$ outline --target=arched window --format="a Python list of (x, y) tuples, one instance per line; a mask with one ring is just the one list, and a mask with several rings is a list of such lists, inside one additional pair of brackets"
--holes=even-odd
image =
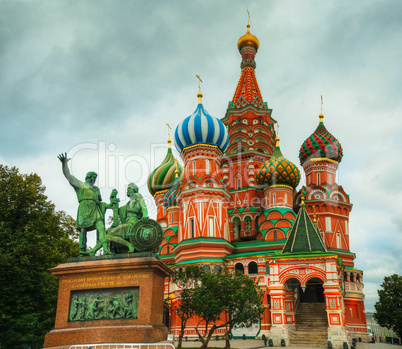
[(273, 234), (273, 240), (277, 240), (277, 231), (274, 231)]
[(242, 263), (237, 263), (235, 266), (235, 270), (236, 272), (239, 271), (243, 274), (244, 274), (244, 267)]
[(320, 185), (320, 173), (317, 173), (317, 185)]
[(241, 189), (241, 178), (237, 178), (237, 189), (236, 187), (237, 190)]
[(248, 215), (245, 219), (245, 230), (250, 230), (252, 228), (251, 225), (251, 219)]
[(248, 274), (258, 274), (258, 267), (256, 262), (250, 262), (248, 265)]

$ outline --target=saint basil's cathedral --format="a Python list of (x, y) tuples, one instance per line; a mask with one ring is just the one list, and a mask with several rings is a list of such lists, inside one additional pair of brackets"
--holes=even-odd
[[(363, 272), (354, 267), (355, 254), (349, 250), (349, 214), (352, 208), (349, 196), (337, 182), (336, 172), (343, 155), (341, 144), (324, 126), (324, 116), (321, 111), (317, 128), (300, 146), (299, 159), (305, 175), (305, 185), (297, 189), (301, 178), (300, 169), (282, 154), (272, 112), (264, 101), (257, 82), (255, 56), (259, 47), (259, 39), (248, 31), (238, 40), (238, 48), (241, 55), (241, 74), (233, 98), (229, 103), (225, 117), (219, 119), (209, 114), (202, 105), (202, 92), (198, 92), (198, 104), (194, 112), (176, 127), (173, 138), (184, 167), (172, 155), (170, 136), (168, 151), (164, 160), (148, 177), (148, 187), (157, 205), (157, 220), (164, 229), (164, 238), (159, 250), (160, 259), (172, 269), (196, 264), (211, 272), (216, 272), (223, 266), (232, 271), (239, 271), (256, 280), (265, 293), (263, 301), (266, 309), (259, 324), (248, 328), (236, 328), (231, 332), (234, 337), (260, 338), (263, 334), (278, 345), (283, 338), (287, 345), (326, 345), (330, 340), (335, 349), (352, 338), (368, 339), (363, 290)], [(180, 290), (169, 280), (165, 280), (165, 296), (171, 298), (173, 309), (180, 301)], [(177, 335), (180, 331), (180, 320), (172, 310), (169, 315), (169, 331)], [(196, 319), (189, 319), (184, 336), (195, 337)]]

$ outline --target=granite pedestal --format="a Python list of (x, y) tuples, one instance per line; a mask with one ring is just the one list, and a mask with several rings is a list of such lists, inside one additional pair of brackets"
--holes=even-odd
[(156, 343), (167, 339), (168, 329), (163, 325), (164, 289), (164, 279), (172, 272), (155, 255), (148, 253), (141, 256), (125, 255), (90, 257), (79, 258), (69, 263), (62, 264), (50, 270), (52, 274), (59, 277), (59, 288), (55, 328), (45, 336), (44, 348), (62, 347), (77, 344), (124, 343)]

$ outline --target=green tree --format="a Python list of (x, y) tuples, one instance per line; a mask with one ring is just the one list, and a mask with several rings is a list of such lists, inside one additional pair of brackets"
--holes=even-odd
[(44, 193), (45, 189), (39, 176), (35, 174), (20, 174), (18, 169), (0, 165), (0, 280), (1, 284), (0, 297), (0, 348), (25, 348), (29, 346), (33, 349), (42, 347), (45, 334), (52, 329), (54, 325), (58, 287), (58, 280), (46, 270), (66, 261), (67, 258), (79, 255), (78, 243), (74, 241), (77, 237), (74, 220), (63, 211), (56, 211), (54, 206), (48, 199)]
[(382, 286), (381, 284), (382, 289), (378, 290), (379, 300), (375, 305), (376, 312), (374, 313), (374, 317), (379, 325), (393, 330), (400, 337), (402, 337), (402, 276), (395, 274), (385, 277)]
[(204, 273), (201, 267), (195, 266), (189, 266), (184, 270), (180, 269), (173, 272), (172, 281), (181, 289), (180, 295), (180, 299), (176, 308), (173, 309), (176, 314), (181, 320), (181, 327), (177, 347), (180, 348), (182, 347), (182, 342), (186, 325), (188, 320), (194, 316), (193, 296), (194, 288), (197, 284), (197, 280), (201, 278)]
[[(213, 333), (217, 329), (227, 327), (226, 336), (226, 343), (225, 348), (230, 349), (230, 333), (234, 326), (249, 326), (260, 321), (260, 317), (264, 310), (262, 303), (263, 292), (255, 282), (254, 280), (240, 273), (233, 274), (225, 270), (221, 272), (215, 273), (207, 273), (203, 274), (198, 285), (194, 288), (192, 304), (195, 313), (200, 319), (196, 329), (197, 333), (202, 344), (201, 349), (206, 349)], [(202, 324), (206, 327), (202, 336), (198, 328)], [(219, 319), (221, 323), (217, 324)]]

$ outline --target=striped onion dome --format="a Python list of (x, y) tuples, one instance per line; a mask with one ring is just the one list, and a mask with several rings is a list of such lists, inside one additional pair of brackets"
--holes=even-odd
[(285, 158), (281, 152), (279, 145), (279, 138), (276, 138), (276, 147), (270, 159), (265, 163), (261, 167), (257, 172), (256, 176), (256, 180), (259, 185), (267, 185), (269, 186), (278, 184), (287, 185), (296, 188), (300, 181), (300, 172), (296, 166), (290, 161)]
[(229, 138), (227, 130), (224, 124), (217, 118), (210, 115), (204, 108), (200, 99), (197, 107), (193, 114), (184, 119), (176, 128), (174, 137), (175, 145), (179, 152), (182, 152), (184, 148), (200, 143), (214, 145), (218, 146), (223, 153), (228, 146)]
[(302, 166), (307, 160), (314, 158), (325, 158), (333, 160), (339, 163), (342, 159), (343, 155), (342, 147), (339, 141), (328, 131), (324, 125), (323, 120), (324, 115), (321, 113), (319, 116), (320, 122), (314, 133), (309, 136), (304, 142), (301, 147), (299, 153), (299, 159)]
[(148, 187), (149, 192), (153, 195), (158, 192), (170, 189), (172, 185), (175, 180), (175, 174), (176, 166), (178, 167), (179, 175), (181, 175), (182, 171), (182, 167), (177, 162), (172, 153), (172, 150), (170, 146), (170, 139), (169, 142), (169, 146), (167, 154), (165, 158), (161, 164), (153, 170), (149, 176), (147, 181)]
[(164, 206), (166, 209), (171, 207), (178, 206), (177, 201), (177, 191), (179, 184), (179, 178), (177, 177), (175, 181), (172, 185), (170, 189), (166, 192), (163, 198), (163, 202)]

